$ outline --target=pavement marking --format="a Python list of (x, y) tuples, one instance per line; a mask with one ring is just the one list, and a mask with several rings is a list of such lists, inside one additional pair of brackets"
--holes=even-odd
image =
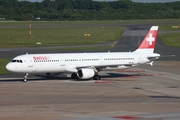
[(116, 40), (112, 45), (111, 43), (111, 48), (113, 48), (117, 42)]
[(117, 70), (117, 72), (138, 72), (136, 73), (142, 72), (146, 72), (143, 70)]
[(109, 81), (98, 80), (93, 83), (97, 84), (99, 83), (104, 84), (111, 84), (113, 82)]
[(111, 118), (115, 118), (122, 119), (129, 120), (132, 119), (130, 120), (135, 119), (139, 119), (143, 117), (130, 116), (116, 116)]

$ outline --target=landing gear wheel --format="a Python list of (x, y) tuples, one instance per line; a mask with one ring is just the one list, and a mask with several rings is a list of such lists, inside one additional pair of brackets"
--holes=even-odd
[(27, 82), (27, 79), (24, 79), (23, 82)]
[(78, 77), (76, 73), (72, 73), (71, 78), (74, 79), (78, 79)]
[(28, 73), (25, 73), (23, 82), (27, 82)]
[(98, 75), (94, 75), (93, 79), (96, 80), (100, 80), (101, 78), (102, 77)]

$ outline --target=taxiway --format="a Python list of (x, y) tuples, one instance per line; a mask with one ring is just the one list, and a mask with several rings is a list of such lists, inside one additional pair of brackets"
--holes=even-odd
[[(180, 65), (178, 48), (171, 48), (163, 46), (159, 39), (155, 48), (157, 53), (168, 55), (176, 54), (176, 57), (166, 58), (162, 58), (154, 63), (154, 66), (144, 65), (125, 70), (100, 72), (102, 79), (101, 81), (85, 80), (87, 81), (73, 80), (71, 79), (69, 74), (66, 74), (51, 78), (48, 78), (42, 74), (35, 75), (37, 74), (30, 75), (27, 83), (22, 82), (23, 74), (0, 75), (0, 120), (30, 120), (34, 119), (43, 120), (118, 120), (134, 119), (147, 120), (180, 120)], [(138, 39), (137, 30), (137, 26), (129, 26), (129, 29), (126, 30), (120, 40), (119, 40), (111, 51), (132, 51), (137, 48), (138, 44), (137, 37)], [(60, 52), (41, 48), (9, 48), (7, 49), (1, 49), (0, 53), (0, 57), (9, 59), (21, 54), (25, 51), (32, 53), (53, 52)], [(145, 26), (142, 26), (140, 38), (143, 38), (144, 33), (149, 29), (149, 25)]]

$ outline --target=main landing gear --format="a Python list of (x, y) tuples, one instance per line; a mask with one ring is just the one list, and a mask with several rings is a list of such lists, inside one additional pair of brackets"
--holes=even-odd
[(24, 74), (24, 78), (23, 82), (27, 82), (28, 73), (26, 73)]
[(71, 76), (72, 79), (78, 79), (78, 77), (76, 73), (72, 73)]
[(101, 76), (97, 74), (93, 76), (93, 80), (100, 80), (101, 78)]

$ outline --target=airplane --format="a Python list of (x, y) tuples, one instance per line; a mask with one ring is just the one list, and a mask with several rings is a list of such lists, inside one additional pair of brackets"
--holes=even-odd
[(156, 41), (156, 39), (158, 31), (158, 26), (152, 26), (144, 38), (139, 47), (135, 51), (131, 52), (108, 52), (86, 53), (64, 53), (42, 54), (28, 54), (20, 55), (16, 57), (10, 62), (6, 65), (6, 69), (12, 72), (20, 73), (24, 73), (24, 80), (22, 81), (26, 82), (29, 73), (46, 73), (46, 75), (51, 76), (57, 75), (64, 72), (65, 73), (72, 73), (71, 76), (72, 79), (90, 79), (99, 80), (102, 78), (97, 73), (103, 70), (112, 70), (125, 69), (143, 64), (148, 64), (153, 65), (153, 61), (159, 58), (161, 54), (155, 53), (154, 54), (154, 49)]

